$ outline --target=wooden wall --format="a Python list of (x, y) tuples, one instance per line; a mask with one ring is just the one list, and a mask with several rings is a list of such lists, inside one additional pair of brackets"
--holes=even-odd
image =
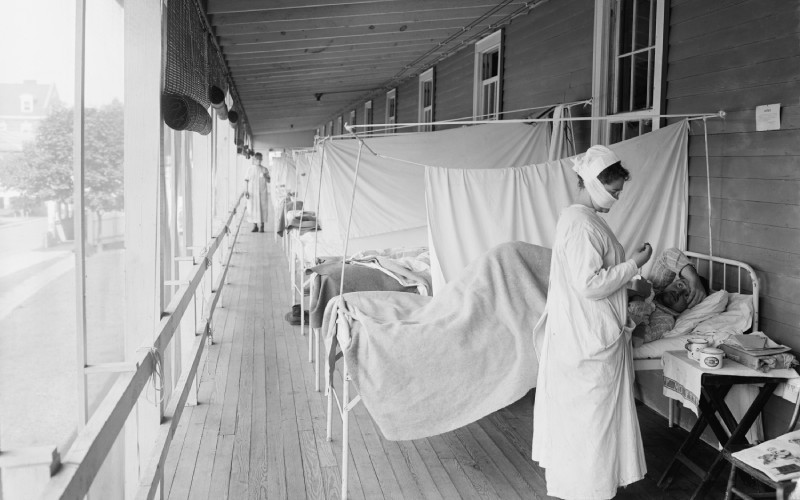
[[(592, 56), (594, 3), (581, 0), (568, 0), (559, 2), (546, 2), (527, 15), (514, 19), (504, 30), (504, 63), (503, 110), (507, 111), (589, 99), (592, 92)], [(583, 152), (590, 146), (589, 141), (591, 125), (588, 121), (574, 123), (578, 152)], [(573, 108), (575, 116), (591, 116), (591, 109)], [(508, 118), (524, 118), (526, 114), (512, 114)], [(541, 110), (531, 112), (537, 115)]]
[[(727, 111), (727, 119), (708, 121), (712, 201), (712, 239), (714, 254), (747, 262), (755, 267), (761, 280), (761, 330), (800, 351), (800, 133), (800, 9), (797, 2), (781, 0), (671, 0), (666, 76), (666, 114)], [(504, 55), (503, 111), (590, 98), (591, 91), (593, 2), (566, 0), (559, 2), (546, 2), (504, 27)], [(435, 70), (435, 121), (470, 117), (472, 112), (473, 47), (469, 45), (438, 64)], [(705, 152), (701, 122), (694, 123), (690, 140), (690, 156), (688, 249), (707, 253), (709, 247)], [(418, 89), (416, 76), (398, 85), (398, 122), (417, 122)], [(782, 103), (782, 130), (756, 133), (754, 112), (756, 105)], [(588, 123), (576, 124), (577, 152), (588, 148)], [(385, 119), (385, 93), (374, 98), (375, 123)]]
[(474, 46), (470, 45), (439, 63), (434, 71), (434, 121), (440, 121), (458, 119), (471, 119), (473, 110), (473, 84)]
[[(418, 77), (413, 77), (400, 84), (397, 88), (397, 123), (413, 123), (418, 121), (418, 101), (419, 97), (418, 84)], [(408, 128), (399, 130), (405, 132), (416, 132), (417, 128)]]
[[(673, 0), (670, 18), (667, 82), (667, 113), (685, 113), (727, 111), (726, 120), (708, 120), (710, 166), (712, 241), (714, 254), (748, 262), (757, 270), (761, 283), (761, 330), (800, 351), (800, 180), (800, 7), (797, 2), (778, 0), (719, 1)], [(704, 252), (709, 250), (706, 165), (702, 123), (692, 126), (689, 150), (690, 160), (689, 249)], [(755, 106), (782, 103), (781, 130), (756, 132)]]

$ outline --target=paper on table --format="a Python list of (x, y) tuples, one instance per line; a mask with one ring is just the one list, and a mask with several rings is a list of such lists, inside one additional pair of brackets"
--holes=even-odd
[(777, 343), (768, 338), (763, 332), (753, 332), (750, 334), (732, 335), (725, 339), (721, 343), (733, 346), (745, 351), (750, 354), (757, 355), (765, 355), (781, 353), (790, 351), (792, 348)]
[(775, 481), (782, 481), (800, 477), (800, 431), (795, 431), (752, 447), (733, 453), (733, 457), (763, 472)]

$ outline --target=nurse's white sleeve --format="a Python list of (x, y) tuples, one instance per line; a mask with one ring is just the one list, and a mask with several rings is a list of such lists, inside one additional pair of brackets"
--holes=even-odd
[(573, 288), (584, 297), (593, 300), (598, 300), (608, 297), (628, 283), (637, 274), (637, 266), (632, 259), (613, 266), (608, 269), (604, 269), (602, 256), (604, 252), (603, 238), (594, 228), (588, 225), (582, 225), (571, 230), (564, 240), (565, 255), (568, 263), (568, 272)]

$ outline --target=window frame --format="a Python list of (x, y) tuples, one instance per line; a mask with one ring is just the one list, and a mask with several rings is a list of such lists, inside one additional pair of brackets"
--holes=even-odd
[[(475, 43), (474, 71), (473, 104), (473, 120), (486, 120), (499, 119), (502, 107), (503, 58), (503, 33), (501, 28)], [(484, 55), (492, 52), (497, 50), (498, 54), (498, 60), (497, 75), (489, 78), (483, 78), (482, 60)], [(484, 105), (484, 88), (490, 84), (495, 84), (494, 96), (495, 102), (494, 110), (484, 115), (482, 112)]]
[(397, 88), (393, 88), (386, 93), (385, 118), (385, 122), (387, 125), (385, 132), (388, 133), (393, 133), (396, 131), (396, 127), (392, 126), (388, 126), (388, 124), (395, 125), (397, 118)]
[[(419, 75), (418, 86), (418, 93), (419, 97), (418, 104), (418, 122), (422, 124), (430, 123), (434, 121), (435, 85), (435, 81), (434, 68), (432, 67)], [(430, 83), (430, 103), (427, 107), (425, 104), (425, 85)], [(419, 125), (418, 132), (429, 132), (433, 130), (432, 125)]]
[(20, 97), (20, 112), (28, 114), (33, 113), (34, 109), (34, 99), (33, 95), (29, 94), (21, 94)]
[[(364, 125), (372, 125), (374, 121), (373, 112), (373, 100), (369, 100), (364, 103)], [(372, 135), (372, 127), (365, 127), (365, 131), (368, 135)]]
[(666, 0), (651, 0), (655, 13), (655, 40), (653, 70), (652, 107), (648, 109), (613, 114), (618, 98), (617, 94), (618, 88), (619, 66), (618, 33), (621, 28), (620, 3), (625, 0), (595, 0), (592, 94), (593, 96), (592, 117), (614, 117), (606, 120), (596, 120), (592, 122), (591, 139), (592, 144), (608, 144), (611, 137), (611, 126), (615, 124), (638, 121), (641, 125), (646, 121), (651, 121), (650, 130), (654, 131), (660, 128), (663, 120), (658, 118), (665, 108), (665, 64), (666, 60), (668, 16), (669, 12)]

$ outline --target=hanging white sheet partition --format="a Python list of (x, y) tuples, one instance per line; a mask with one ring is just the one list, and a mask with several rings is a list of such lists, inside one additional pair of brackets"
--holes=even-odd
[[(271, 183), (273, 190), (273, 198), (275, 204), (283, 199), (286, 191), (296, 192), (295, 164), (293, 160), (286, 156), (281, 156), (273, 159), (270, 169)], [(282, 188), (279, 193), (278, 188)]]
[[(577, 192), (577, 177), (571, 168), (577, 155), (571, 158), (519, 167), (494, 169), (426, 168), (426, 199), (430, 227), (432, 276), (434, 293), (455, 276), (471, 261), (497, 244), (508, 241), (523, 241), (552, 248), (555, 227), (560, 210), (571, 204)], [(628, 253), (645, 241), (652, 243), (655, 254), (671, 246), (685, 248), (685, 225), (687, 214), (687, 163), (688, 121), (683, 121), (654, 132), (610, 146), (632, 175), (619, 200), (605, 217)]]
[(295, 154), (295, 167), (298, 172), (297, 177), (298, 181), (296, 196), (304, 202), (304, 210), (311, 211), (315, 211), (317, 206), (317, 201), (319, 196), (320, 152), (316, 151), (303, 151)]
[[(398, 246), (428, 246), (427, 219), (425, 204), (425, 165), (464, 169), (485, 168), (489, 166), (496, 168), (545, 161), (548, 153), (549, 132), (545, 124), (490, 124), (424, 133), (410, 133), (378, 138), (362, 137), (367, 147), (379, 156), (374, 155), (365, 148), (362, 155), (352, 218), (350, 252)], [(350, 197), (345, 195), (352, 190), (358, 146), (358, 140), (336, 140), (325, 143), (326, 152), (320, 213), (324, 238), (329, 243), (335, 239), (342, 243), (350, 207)], [(330, 225), (332, 217), (337, 223), (336, 236)]]

